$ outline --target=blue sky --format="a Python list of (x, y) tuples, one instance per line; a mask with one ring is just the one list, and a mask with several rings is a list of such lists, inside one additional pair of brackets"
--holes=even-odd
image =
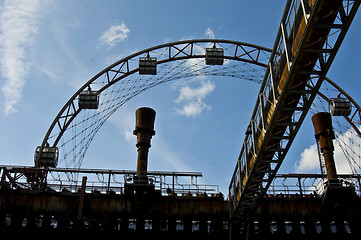
[[(21, 165), (33, 165), (33, 157), (36, 146), (40, 145), (47, 130), (58, 112), (67, 101), (85, 82), (112, 63), (135, 52), (164, 43), (188, 39), (215, 38), (246, 42), (272, 48), (286, 1), (246, 0), (234, 1), (230, 0), (214, 1), (185, 0), (181, 1), (156, 1), (136, 0), (132, 1), (90, 0), (2, 0), (0, 4), (0, 152), (0, 164)], [(147, 91), (128, 102), (103, 126), (90, 146), (82, 166), (88, 168), (136, 169), (136, 137), (130, 134), (134, 127), (134, 113), (137, 108), (144, 106), (152, 107), (157, 111), (156, 124), (148, 166), (150, 170), (203, 171), (203, 183), (220, 184), (222, 192), (226, 192), (256, 100), (260, 85), (256, 83), (234, 79), (216, 79), (211, 77), (195, 85), (180, 85), (168, 83)], [(357, 102), (361, 102), (360, 88), (361, 17), (358, 13), (329, 72), (328, 76), (344, 88)], [(296, 171), (295, 162), (299, 161), (303, 151), (314, 143), (313, 130), (308, 116), (288, 155), (281, 170), (286, 173)], [(192, 112), (189, 104), (201, 101)]]

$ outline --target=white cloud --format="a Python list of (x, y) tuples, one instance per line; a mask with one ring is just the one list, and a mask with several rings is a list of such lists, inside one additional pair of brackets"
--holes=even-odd
[(201, 86), (197, 88), (192, 88), (188, 86), (185, 86), (180, 89), (180, 93), (179, 97), (174, 101), (178, 102), (187, 101), (199, 100), (204, 98), (209, 94), (215, 89), (215, 86), (213, 82), (209, 81), (202, 81), (201, 84)]
[(299, 162), (297, 163), (296, 164), (296, 171), (299, 172), (306, 172), (312, 170), (316, 170), (320, 168), (319, 160), (318, 155), (317, 146), (318, 145), (314, 144), (307, 148), (301, 153), (301, 157)]
[(0, 61), (2, 78), (5, 80), (2, 86), (1, 90), (4, 96), (4, 110), (5, 115), (16, 112), (16, 106), (22, 98), (22, 92), (26, 82), (25, 78), (30, 68), (31, 64), (30, 59), (27, 58), (28, 53), (27, 52), (33, 44), (35, 39), (35, 36), (38, 30), (40, 7), (43, 2), (39, 0), (8, 0), (4, 2), (0, 16)]
[(206, 104), (199, 100), (197, 100), (195, 101), (189, 102), (182, 107), (184, 108), (180, 109), (176, 108), (177, 113), (188, 117), (194, 117), (199, 116), (204, 109), (210, 109), (210, 107)]
[(112, 48), (113, 47), (118, 43), (125, 40), (127, 38), (130, 31), (130, 30), (126, 25), (125, 23), (121, 23), (121, 24), (111, 26), (108, 30), (104, 32), (100, 38), (100, 40), (103, 45), (107, 45)]
[[(333, 141), (335, 149), (334, 152), (334, 156), (337, 172), (339, 174), (343, 174), (352, 173), (348, 159), (352, 158), (360, 164), (360, 151), (359, 147), (360, 139), (357, 135), (352, 133), (354, 130), (350, 130), (337, 137), (337, 139)], [(314, 144), (306, 149), (301, 153), (301, 157), (299, 161), (295, 165), (295, 171), (300, 172), (319, 171), (320, 167), (318, 153), (316, 144)], [(346, 158), (345, 151), (348, 155)]]
[(189, 86), (183, 86), (180, 90), (180, 94), (176, 100), (174, 101), (177, 103), (182, 104), (183, 102), (184, 106), (180, 109), (176, 108), (177, 113), (188, 117), (195, 117), (200, 115), (204, 109), (210, 109), (210, 106), (209, 106), (203, 102), (203, 99), (207, 97), (209, 94), (213, 92), (215, 88), (215, 84), (213, 82), (209, 81), (201, 81), (200, 86), (193, 88)]
[(208, 38), (214, 39), (215, 37), (214, 31), (209, 27), (208, 27), (205, 32), (205, 36), (210, 37)]
[[(206, 80), (205, 74), (202, 72), (205, 68), (205, 61), (199, 61), (199, 59), (187, 59), (185, 62), (187, 69), (194, 74), (194, 76), (191, 81), (183, 82), (177, 82), (181, 84), (181, 87), (179, 91), (179, 95), (175, 102), (183, 106), (179, 108), (175, 108), (176, 112), (181, 115), (188, 117), (195, 117), (200, 116), (203, 110), (210, 110), (211, 106), (207, 105), (204, 100), (208, 95), (214, 91), (215, 87), (215, 83)], [(210, 28), (206, 28), (205, 35), (211, 38), (215, 37), (213, 30)], [(201, 46), (195, 45), (193, 51), (200, 53), (204, 52), (204, 50)], [(178, 83), (176, 87), (180, 87)]]
[[(341, 146), (334, 141), (335, 147), (334, 155), (337, 171), (339, 174), (346, 173), (352, 173), (349, 162), (348, 162), (347, 158), (351, 159), (351, 158), (355, 159), (360, 165), (360, 150), (359, 146), (360, 142), (360, 137), (354, 134), (354, 130), (350, 130), (338, 137), (337, 141), (341, 142), (342, 144)], [(346, 152), (347, 156), (345, 154)], [(360, 169), (357, 170), (360, 171)]]

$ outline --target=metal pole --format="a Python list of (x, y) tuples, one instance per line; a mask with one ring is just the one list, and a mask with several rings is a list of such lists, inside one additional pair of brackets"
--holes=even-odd
[(302, 178), (298, 177), (298, 182), (300, 190), (300, 193), (302, 197), (303, 195), (302, 186), (301, 179)]
[(85, 193), (87, 178), (86, 176), (83, 176), (82, 181), (82, 185), (80, 194), (79, 199), (78, 213), (77, 220), (81, 220), (83, 212), (84, 201)]
[(110, 191), (110, 187), (111, 175), (111, 171), (109, 171), (108, 175), (109, 173), (108, 178), (107, 192), (108, 191)]
[[(175, 176), (173, 173), (172, 178), (172, 191), (174, 194), (175, 190)], [(360, 184), (360, 186), (361, 186), (361, 185)]]

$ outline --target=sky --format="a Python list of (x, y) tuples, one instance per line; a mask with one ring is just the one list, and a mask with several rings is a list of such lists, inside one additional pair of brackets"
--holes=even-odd
[[(250, 0), (185, 0), (181, 1), (169, 0), (131, 0), (0, 0), (0, 165), (33, 165), (35, 148), (40, 145), (51, 123), (64, 104), (81, 86), (99, 72), (118, 60), (138, 51), (160, 44), (188, 39), (216, 38), (247, 42), (272, 49), (286, 1)], [(244, 138), (244, 133), (251, 116), (260, 86), (259, 84), (238, 79), (218, 79), (210, 77), (193, 84), (182, 84), (168, 83), (142, 93), (123, 106), (106, 122), (89, 147), (82, 168), (136, 169), (136, 138), (132, 134), (135, 122), (135, 109), (148, 105), (157, 111), (155, 128), (156, 134), (152, 140), (148, 170), (191, 171), (203, 172), (203, 183), (220, 185), (222, 193), (226, 193)], [(336, 82), (357, 101), (361, 103), (361, 72), (359, 56), (361, 52), (361, 14), (358, 12), (327, 76)], [(280, 171), (285, 172), (316, 171), (315, 164), (305, 161), (313, 158), (306, 154), (314, 154), (314, 132), (308, 115)]]

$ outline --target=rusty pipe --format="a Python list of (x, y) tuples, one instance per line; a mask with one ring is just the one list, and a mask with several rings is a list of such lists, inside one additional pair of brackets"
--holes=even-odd
[(335, 137), (332, 125), (331, 114), (327, 112), (320, 112), (312, 116), (312, 120), (315, 131), (315, 138), (319, 145), (321, 151), (323, 155), (326, 167), (328, 182), (335, 184), (339, 183), (334, 159), (334, 146), (332, 141)]
[(142, 181), (142, 180), (147, 181), (147, 171), (148, 153), (151, 146), (151, 139), (154, 134), (155, 136), (154, 125), (155, 117), (156, 113), (153, 109), (145, 107), (136, 110), (136, 125), (133, 134), (137, 136), (137, 142), (136, 147), (138, 148), (137, 171), (137, 175), (138, 179)]
[(82, 219), (84, 203), (85, 194), (87, 178), (86, 176), (83, 176), (82, 181), (82, 185), (79, 197), (78, 211), (77, 220), (81, 220)]

